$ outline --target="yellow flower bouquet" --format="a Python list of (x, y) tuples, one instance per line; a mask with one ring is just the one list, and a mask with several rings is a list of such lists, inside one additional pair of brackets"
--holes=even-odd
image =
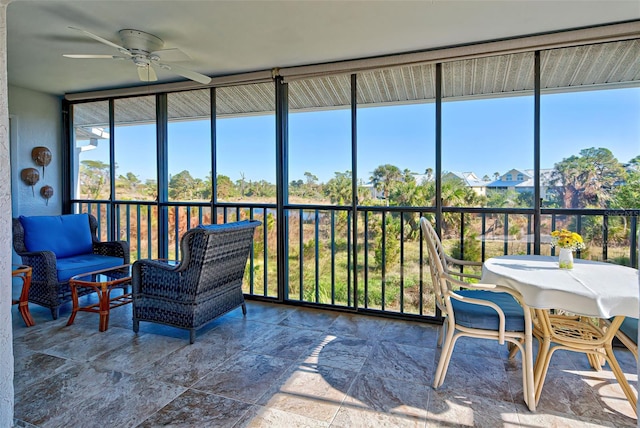
[(585, 248), (585, 243), (584, 245), (583, 239), (579, 233), (571, 232), (565, 229), (560, 230), (556, 230), (551, 233), (551, 247), (557, 247), (563, 249), (568, 249), (572, 251), (580, 250)]
[(560, 252), (558, 260), (560, 269), (573, 269), (573, 251), (586, 248), (581, 236), (577, 233), (569, 231), (565, 229), (562, 229), (551, 232), (551, 246), (560, 248)]

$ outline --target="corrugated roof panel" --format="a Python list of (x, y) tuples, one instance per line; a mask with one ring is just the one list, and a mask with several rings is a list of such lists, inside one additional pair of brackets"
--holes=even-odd
[[(628, 45), (623, 56), (619, 59), (620, 63), (619, 68), (620, 66), (619, 74), (620, 82), (640, 81), (640, 40), (633, 40)], [(612, 77), (611, 81), (615, 81)]]
[(273, 83), (259, 83), (261, 84), (242, 85), (217, 88), (216, 93), (216, 112), (217, 116), (258, 113), (273, 113), (275, 110), (275, 91)]
[(407, 102), (426, 100), (432, 100), (435, 96), (435, 65), (414, 65), (399, 67), (389, 68), (358, 73), (357, 78), (357, 97), (359, 105)]
[(156, 118), (156, 107), (155, 96), (144, 96), (142, 97), (134, 97), (118, 99), (114, 100), (114, 120), (117, 125), (124, 125), (132, 123), (138, 123), (142, 122), (151, 123), (155, 122)]
[(319, 108), (344, 107), (350, 105), (350, 79), (349, 75), (336, 75), (293, 81), (289, 83), (289, 111)]
[(533, 53), (523, 53), (456, 61), (443, 64), (443, 98), (476, 96), (480, 95), (501, 94), (512, 92), (530, 91), (534, 89), (533, 70)]
[(92, 126), (108, 126), (109, 120), (109, 101), (99, 101), (95, 102), (73, 104), (73, 119), (75, 127)]
[(168, 94), (167, 107), (169, 120), (185, 118), (203, 118), (210, 117), (211, 113), (210, 92), (209, 88), (199, 90), (187, 91), (172, 93)]
[(541, 85), (543, 89), (564, 88), (615, 83), (633, 82), (640, 80), (640, 40), (633, 40), (549, 50), (541, 52)]
[[(640, 39), (541, 51), (541, 89), (559, 90), (586, 86), (640, 82)], [(533, 90), (534, 52), (518, 53), (443, 63), (442, 98), (484, 96), (499, 96)], [(424, 64), (396, 67), (357, 73), (357, 98), (359, 106), (403, 103), (435, 99), (435, 64)], [(348, 107), (350, 104), (351, 81), (348, 73), (289, 82), (289, 111)], [(275, 109), (275, 90), (273, 82), (216, 88), (216, 112), (220, 116), (273, 113)], [(209, 117), (209, 89), (169, 93), (169, 119)], [(116, 124), (155, 122), (155, 98), (151, 96), (116, 99)], [(108, 101), (74, 104), (74, 125), (78, 127), (108, 126)]]

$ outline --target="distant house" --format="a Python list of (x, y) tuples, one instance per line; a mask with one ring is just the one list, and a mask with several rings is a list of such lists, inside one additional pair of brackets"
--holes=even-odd
[[(511, 169), (496, 180), (485, 184), (487, 190), (513, 190), (519, 193), (534, 193), (534, 170), (532, 169), (521, 170), (515, 169)], [(550, 188), (550, 180), (552, 175), (553, 169), (540, 169), (540, 197), (543, 199), (548, 199)]]
[[(481, 196), (487, 196), (487, 191), (500, 191), (513, 190), (520, 193), (534, 192), (534, 169), (517, 170), (519, 169), (511, 169), (493, 181), (486, 181), (481, 179), (473, 172), (445, 172), (442, 177), (442, 181), (453, 180), (462, 182), (465, 186), (469, 187), (477, 194)], [(540, 169), (540, 176), (541, 185), (540, 190), (540, 197), (545, 200), (549, 198), (553, 192), (553, 188), (550, 184), (553, 169)], [(361, 187), (369, 189), (373, 198), (384, 199), (383, 192), (376, 189), (370, 181)], [(416, 183), (420, 185), (434, 180), (436, 176), (423, 174), (414, 174)]]
[(486, 190), (487, 182), (479, 178), (472, 172), (446, 172), (442, 178), (443, 182), (449, 180), (460, 180), (467, 186), (474, 190), (478, 195), (482, 196), (486, 196)]

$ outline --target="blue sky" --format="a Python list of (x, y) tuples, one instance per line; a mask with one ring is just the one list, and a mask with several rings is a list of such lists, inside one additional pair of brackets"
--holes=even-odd
[[(443, 171), (474, 171), (480, 177), (498, 172), (503, 173), (512, 168), (533, 169), (533, 96), (443, 102)], [(551, 168), (557, 162), (588, 147), (608, 147), (622, 163), (640, 154), (640, 88), (543, 95), (541, 105), (541, 168)], [(366, 182), (376, 166), (388, 163), (422, 174), (427, 167), (435, 168), (435, 108), (433, 103), (385, 107), (364, 108), (358, 109), (358, 176)], [(289, 180), (304, 179), (304, 171), (310, 171), (324, 183), (337, 173), (351, 169), (351, 139), (350, 109), (291, 114), (289, 123), (290, 159)], [(226, 119), (217, 121), (218, 161), (219, 172), (237, 180), (244, 176), (246, 180), (275, 182), (275, 118), (271, 115)], [(206, 121), (177, 122), (169, 125), (169, 173), (174, 174), (186, 169), (195, 177), (204, 178), (210, 171), (209, 127)], [(117, 174), (132, 172), (142, 180), (155, 177), (155, 133), (153, 125), (119, 127), (115, 130)], [(101, 141), (98, 149), (82, 153), (92, 159), (108, 160), (108, 146)]]

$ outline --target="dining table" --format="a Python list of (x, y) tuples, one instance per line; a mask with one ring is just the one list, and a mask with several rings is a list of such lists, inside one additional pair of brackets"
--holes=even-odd
[(637, 398), (620, 367), (612, 350), (613, 338), (626, 317), (638, 318), (640, 307), (639, 299), (640, 285), (637, 269), (606, 262), (576, 259), (572, 269), (560, 269), (557, 256), (527, 255), (508, 255), (488, 259), (483, 264), (481, 282), (502, 285), (517, 291), (522, 297), (522, 303), (530, 308), (534, 316), (534, 335), (541, 341), (534, 367), (534, 384), (536, 404), (539, 400), (551, 357), (556, 350), (562, 349), (586, 353), (592, 366), (599, 371), (603, 357), (608, 363), (635, 412)]

